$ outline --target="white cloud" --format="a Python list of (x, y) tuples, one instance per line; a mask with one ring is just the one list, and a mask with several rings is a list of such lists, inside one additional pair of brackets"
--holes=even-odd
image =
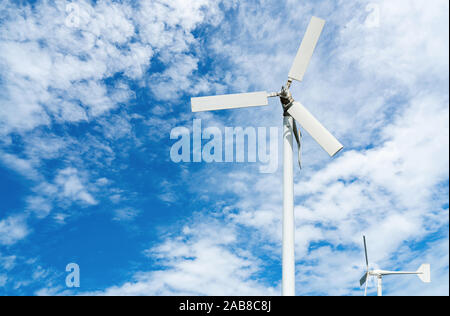
[[(3, 105), (0, 109), (0, 130), (3, 135), (13, 131), (26, 132), (43, 125), (49, 125), (54, 121), (71, 123), (93, 119), (106, 113), (132, 97), (128, 85), (121, 87), (123, 94), (111, 93), (103, 80), (121, 73), (131, 79), (142, 80), (154, 56), (158, 54), (164, 63), (172, 64), (172, 70), (164, 74), (172, 85), (190, 85), (182, 76), (195, 67), (195, 60), (187, 64), (193, 57), (184, 54), (196, 41), (191, 32), (200, 23), (220, 19), (216, 1), (197, 0), (187, 3), (183, 1), (145, 1), (132, 6), (126, 3), (105, 1), (94, 4), (81, 0), (72, 2), (77, 8), (79, 24), (75, 25), (67, 24), (68, 14), (73, 14), (66, 11), (67, 1), (58, 0), (53, 3), (41, 2), (35, 4), (32, 11), (29, 7), (10, 4), (0, 30), (1, 39), (0, 46), (0, 71), (5, 79), (1, 81)], [(151, 83), (150, 87), (159, 95), (166, 98), (172, 96), (174, 92), (161, 91)]]
[(6, 153), (0, 151), (0, 161), (8, 167), (13, 170), (17, 172), (25, 177), (33, 179), (38, 179), (39, 175), (36, 169), (33, 161), (31, 160), (24, 159), (12, 154)]
[(94, 205), (98, 203), (88, 191), (83, 183), (77, 170), (72, 168), (68, 168), (60, 171), (55, 180), (55, 184), (59, 186), (60, 192), (64, 197), (71, 198), (72, 200), (79, 201), (85, 203), (89, 205)]
[(123, 222), (123, 221), (127, 222), (132, 221), (139, 215), (140, 211), (137, 210), (132, 208), (121, 208), (123, 209), (118, 209), (114, 211), (114, 215), (113, 220)]
[(414, 84), (423, 84), (432, 77), (436, 79), (446, 79), (445, 74), (442, 70), (448, 68), (448, 23), (448, 12), (449, 5), (448, 1), (438, 0), (431, 5), (422, 1), (413, 1), (401, 0), (396, 2), (388, 1), (380, 1), (376, 3), (380, 11), (380, 20), (379, 27), (369, 28), (358, 18), (351, 19), (342, 30), (339, 41), (339, 49), (346, 54), (340, 54), (340, 58), (348, 62), (357, 62), (359, 70), (366, 72), (366, 76), (376, 75), (377, 80), (390, 80), (395, 79), (396, 84), (404, 84), (410, 86)]
[(0, 287), (1, 287), (5, 286), (8, 279), (8, 277), (6, 275), (2, 274), (0, 274)]
[(137, 273), (131, 281), (119, 286), (114, 286), (103, 291), (89, 294), (104, 295), (234, 295), (276, 295), (277, 291), (273, 288), (253, 279), (253, 274), (262, 268), (261, 262), (256, 258), (240, 249), (232, 250), (238, 239), (237, 232), (232, 228), (223, 227), (213, 220), (207, 220), (203, 222), (184, 227), (180, 233), (173, 236), (169, 236), (163, 243), (146, 251), (146, 255), (159, 262), (164, 268), (160, 270)]
[(64, 224), (66, 223), (66, 219), (70, 216), (68, 214), (60, 213), (56, 213), (53, 218), (54, 218), (54, 219), (57, 223)]
[[(93, 195), (97, 190), (98, 183), (90, 183), (89, 179), (85, 171), (82, 171), (72, 167), (68, 167), (57, 171), (57, 174), (52, 182), (43, 182), (37, 185), (33, 188), (34, 194), (30, 195), (26, 200), (27, 204), (27, 210), (32, 212), (40, 219), (47, 217), (55, 207), (61, 208), (66, 210), (75, 203), (83, 207), (97, 205), (98, 202)], [(64, 223), (65, 219), (71, 214), (60, 213), (54, 214), (53, 218), (60, 223)]]
[(192, 75), (195, 70), (197, 70), (198, 64), (198, 59), (188, 55), (181, 55), (183, 56), (178, 56), (172, 61), (167, 69), (161, 74), (155, 74), (149, 78), (149, 85), (156, 96), (161, 100), (176, 100), (184, 93), (188, 91), (192, 86)]
[[(116, 154), (103, 138), (109, 138), (111, 142), (125, 138), (134, 138), (131, 122), (132, 116), (123, 105), (136, 97), (130, 88), (130, 82), (144, 86), (147, 79), (146, 72), (156, 57), (171, 69), (161, 74), (169, 83), (180, 84), (189, 87), (189, 81), (184, 78), (196, 65), (196, 60), (187, 52), (197, 41), (191, 33), (199, 23), (215, 21), (216, 25), (221, 13), (217, 11), (218, 3), (202, 0), (189, 3), (168, 1), (150, 2), (146, 1), (131, 5), (125, 2), (106, 1), (95, 3), (82, 0), (71, 2), (78, 10), (66, 12), (67, 1), (57, 0), (53, 2), (41, 1), (32, 6), (9, 3), (3, 6), (4, 18), (0, 27), (0, 101), (0, 133), (1, 137), (0, 160), (4, 165), (39, 183), (35, 189), (37, 196), (28, 197), (28, 208), (43, 218), (49, 213), (55, 199), (61, 202), (63, 197), (90, 205), (96, 204), (96, 200), (88, 189), (84, 189), (85, 183), (74, 174), (65, 176), (64, 171), (43, 168), (45, 163), (52, 159), (67, 162), (61, 169), (75, 168), (80, 172), (88, 169), (87, 165), (93, 163), (101, 167), (111, 164)], [(55, 125), (66, 127), (93, 121), (99, 122), (101, 135), (86, 134), (82, 141), (73, 135), (58, 135), (51, 130)], [(71, 13), (78, 14), (76, 25), (67, 22)], [(113, 86), (105, 81), (119, 75)], [(111, 115), (110, 111), (122, 107), (120, 114)], [(16, 146), (14, 151), (10, 146), (24, 141), (24, 146)], [(16, 142), (12, 142), (11, 134), (15, 132)], [(158, 94), (169, 95), (163, 91), (154, 91)], [(179, 63), (173, 64), (172, 59)]]
[(68, 144), (65, 139), (54, 136), (48, 135), (37, 134), (29, 135), (25, 140), (26, 145), (25, 150), (27, 156), (37, 165), (42, 160), (54, 159), (60, 156), (61, 152), (65, 150)]
[(47, 216), (51, 213), (52, 207), (52, 202), (47, 199), (41, 196), (31, 196), (27, 198), (28, 209), (36, 213), (37, 218), (43, 218)]
[(0, 253), (0, 267), (5, 270), (8, 271), (14, 268), (16, 264), (16, 259), (17, 257), (13, 255), (11, 256), (2, 256)]
[(15, 216), (11, 216), (7, 218), (0, 221), (0, 244), (5, 245), (12, 245), (25, 238), (29, 234), (29, 230), (25, 221), (23, 218)]

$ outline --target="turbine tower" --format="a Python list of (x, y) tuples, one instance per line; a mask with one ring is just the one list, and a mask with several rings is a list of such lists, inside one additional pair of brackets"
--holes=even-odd
[(431, 283), (430, 268), (430, 264), (422, 264), (418, 270), (414, 272), (402, 271), (396, 271), (374, 270), (370, 270), (369, 265), (367, 251), (366, 239), (364, 235), (363, 237), (366, 263), (366, 272), (360, 280), (360, 286), (365, 285), (364, 296), (367, 296), (368, 280), (371, 276), (377, 278), (377, 295), (382, 297), (382, 280), (383, 276), (392, 275), (416, 275), (425, 283)]
[(282, 275), (282, 295), (287, 296), (295, 296), (295, 271), (294, 236), (295, 225), (294, 218), (293, 160), (293, 135), (296, 139), (298, 150), (298, 159), (300, 165), (301, 134), (297, 128), (296, 120), (329, 155), (333, 156), (343, 149), (342, 145), (301, 103), (294, 100), (289, 90), (293, 80), (302, 81), (326, 21), (316, 17), (312, 17), (289, 73), (287, 82), (280, 92), (268, 93), (266, 91), (258, 92), (191, 98), (192, 112), (209, 111), (239, 108), (259, 106), (268, 106), (268, 97), (279, 97), (283, 108), (283, 228)]

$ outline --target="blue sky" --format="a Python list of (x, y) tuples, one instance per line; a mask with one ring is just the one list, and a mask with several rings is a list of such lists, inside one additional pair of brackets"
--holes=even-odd
[[(274, 174), (260, 174), (258, 163), (173, 163), (170, 159), (170, 130), (180, 126), (192, 127), (193, 119), (202, 119), (203, 126), (281, 127), (281, 109), (278, 100), (271, 100), (270, 107), (197, 114), (191, 114), (189, 97), (263, 90), (278, 91), (284, 82), (311, 15), (328, 20), (304, 81), (293, 85), (292, 93), (344, 144), (345, 150), (331, 160), (305, 132), (303, 148), (303, 169), (295, 173), (297, 295), (362, 295), (358, 282), (363, 272), (362, 234), (367, 235), (371, 265), (375, 268), (414, 270), (426, 261), (432, 265), (432, 284), (424, 284), (416, 277), (385, 278), (386, 295), (448, 295), (449, 124), (448, 1), (399, 0), (395, 1), (221, 1), (217, 0), (99, 1), (0, 1), (0, 295), (278, 295), (281, 291), (281, 167)], [(73, 262), (81, 266), (81, 288), (66, 288), (66, 265)]]

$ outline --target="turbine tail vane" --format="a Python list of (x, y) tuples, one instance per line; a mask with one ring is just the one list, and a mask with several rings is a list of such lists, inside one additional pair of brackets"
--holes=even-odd
[(361, 277), (360, 282), (361, 287), (365, 282), (365, 287), (364, 296), (367, 296), (368, 280), (371, 276), (377, 277), (377, 290), (378, 296), (382, 296), (382, 279), (384, 276), (403, 275), (416, 275), (425, 283), (431, 283), (430, 270), (430, 264), (422, 264), (418, 270), (414, 272), (408, 271), (397, 271), (379, 270), (375, 270), (369, 271), (369, 265), (367, 251), (366, 237), (363, 235), (364, 248), (366, 264), (366, 273)]
[(422, 264), (420, 268), (418, 269), (417, 274), (418, 272), (418, 277), (425, 283), (430, 283), (431, 281), (431, 271), (430, 264)]

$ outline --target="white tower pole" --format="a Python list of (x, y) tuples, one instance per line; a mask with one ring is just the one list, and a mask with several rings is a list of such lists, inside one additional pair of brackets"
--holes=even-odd
[(293, 132), (292, 134), (293, 118), (290, 116), (285, 116), (283, 122), (283, 233), (282, 274), (282, 296), (295, 296), (295, 256), (294, 252), (295, 232), (294, 207), (293, 173)]
[(377, 294), (378, 296), (382, 296), (382, 277), (380, 274), (377, 278)]

